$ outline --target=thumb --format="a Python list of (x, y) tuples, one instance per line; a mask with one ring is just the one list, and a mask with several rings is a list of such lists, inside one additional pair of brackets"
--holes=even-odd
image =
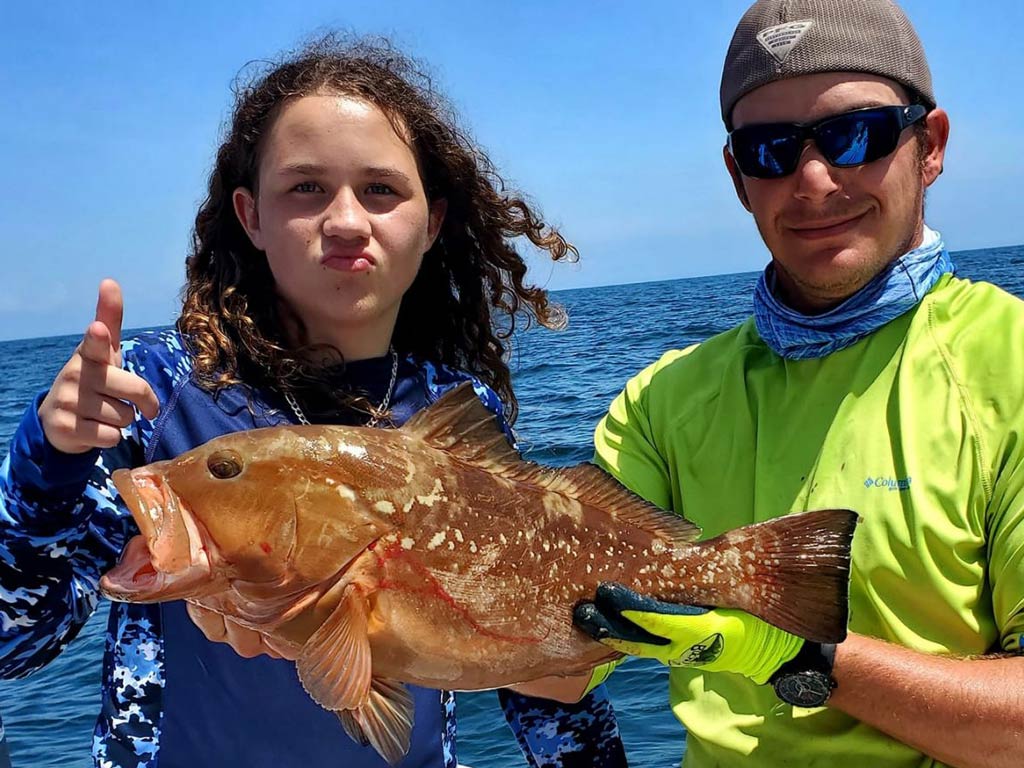
[(110, 337), (110, 347), (112, 356), (116, 356), (116, 360), (119, 364), (119, 353), (123, 315), (123, 299), (121, 289), (117, 282), (109, 278), (102, 281), (99, 287), (95, 319), (105, 325), (109, 331)]

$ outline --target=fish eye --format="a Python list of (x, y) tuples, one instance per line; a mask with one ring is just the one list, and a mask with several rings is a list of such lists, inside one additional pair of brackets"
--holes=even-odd
[(213, 476), (219, 479), (228, 479), (236, 476), (240, 474), (242, 470), (242, 461), (239, 455), (232, 451), (218, 451), (210, 456), (207, 461), (207, 465), (208, 469)]

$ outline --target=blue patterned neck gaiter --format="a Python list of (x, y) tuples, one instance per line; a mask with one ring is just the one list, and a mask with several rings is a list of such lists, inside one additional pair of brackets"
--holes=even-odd
[(754, 298), (754, 313), (757, 330), (764, 341), (774, 352), (787, 359), (796, 360), (823, 357), (849, 346), (915, 307), (931, 289), (943, 274), (955, 272), (955, 267), (946, 249), (941, 235), (925, 226), (923, 242), (920, 246), (897, 259), (855, 294), (837, 307), (824, 314), (813, 316), (804, 315), (782, 304), (773, 293), (775, 278), (773, 265), (769, 264), (756, 285)]

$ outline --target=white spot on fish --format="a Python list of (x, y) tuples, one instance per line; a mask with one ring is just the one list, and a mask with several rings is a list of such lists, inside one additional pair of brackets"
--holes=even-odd
[(651, 549), (652, 553), (656, 556), (664, 554), (667, 550), (665, 543), (658, 539), (656, 539), (652, 542)]
[(409, 537), (406, 537), (401, 540), (401, 545), (404, 549), (408, 550), (412, 548), (415, 544), (415, 540)]
[(471, 552), (471, 553), (475, 554), (477, 551), (477, 546), (475, 542), (476, 541), (470, 541), (469, 547)]
[(395, 507), (393, 503), (387, 500), (380, 500), (374, 504), (374, 508), (378, 513), (389, 515), (394, 514), (395, 510)]
[(450, 540), (447, 543), (448, 549), (452, 552), (455, 548), (455, 542)]
[(367, 454), (366, 448), (361, 445), (356, 445), (341, 443), (337, 444), (337, 451), (340, 453), (350, 455), (357, 459), (362, 460), (366, 458)]
[(357, 497), (353, 489), (344, 484), (339, 484), (338, 488), (338, 492), (340, 496), (344, 499), (352, 501), (356, 500)]
[(586, 566), (586, 571), (588, 574), (592, 573), (592, 569), (593, 571), (591, 564), (587, 563)]
[(550, 515), (557, 517), (568, 517), (574, 522), (578, 524), (582, 522), (582, 506), (576, 499), (563, 496), (552, 492), (547, 492), (542, 498), (543, 509)]
[(456, 539), (459, 543), (463, 543), (464, 539), (461, 530), (457, 529), (454, 529), (454, 535)]
[(427, 545), (427, 550), (434, 550), (444, 542), (446, 538), (446, 531), (440, 531), (433, 536)]
[(507, 540), (504, 534), (499, 534), (499, 540), (502, 546), (507, 544)]
[(416, 501), (428, 507), (432, 507), (438, 501), (448, 501), (448, 497), (445, 495), (445, 491), (440, 479), (436, 478), (431, 492), (427, 495), (416, 496)]
[(541, 544), (545, 552), (549, 552), (550, 550), (550, 546), (549, 542), (545, 541)]
[(676, 573), (675, 568), (670, 564), (666, 564), (661, 570), (661, 574), (666, 578), (671, 578), (675, 577)]

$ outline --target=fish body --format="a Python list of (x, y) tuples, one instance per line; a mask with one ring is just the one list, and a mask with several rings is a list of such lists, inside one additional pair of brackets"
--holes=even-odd
[(119, 564), (101, 579), (101, 590), (112, 599), (141, 602), (183, 599), (226, 616), (265, 635), (296, 664), (304, 687), (322, 705), (337, 712), (348, 733), (395, 763), (408, 748), (412, 703), (401, 683), (458, 690), (497, 688), (546, 676), (579, 673), (618, 655), (572, 626), (573, 606), (592, 597), (599, 582), (617, 582), (662, 601), (743, 609), (805, 638), (835, 642), (845, 637), (850, 541), (857, 516), (845, 510), (828, 510), (781, 517), (698, 543), (699, 530), (681, 517), (651, 506), (592, 464), (554, 470), (521, 460), (468, 384), (455, 389), (398, 430), (326, 426), (277, 427), (222, 436), (172, 460), (114, 473), (114, 481), (142, 532), (130, 541)]

